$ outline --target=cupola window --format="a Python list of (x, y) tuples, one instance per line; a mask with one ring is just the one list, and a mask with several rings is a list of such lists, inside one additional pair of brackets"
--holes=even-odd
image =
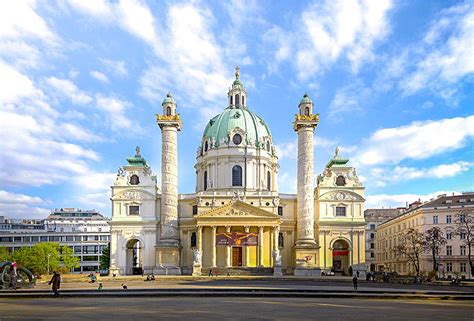
[(246, 97), (242, 96), (242, 105), (245, 106), (245, 98)]
[(204, 191), (208, 190), (207, 189), (207, 186), (208, 174), (206, 170), (204, 173), (204, 179), (203, 183)]
[(130, 185), (138, 185), (139, 183), (139, 177), (136, 175), (132, 175), (130, 178)]
[(267, 151), (270, 152), (270, 146), (271, 148), (270, 144), (270, 143), (271, 142), (267, 141), (266, 146)]
[(238, 165), (234, 165), (232, 169), (232, 186), (242, 186), (242, 167)]
[(230, 96), (230, 105), (233, 105), (233, 96)]
[(305, 107), (305, 115), (308, 116), (310, 115), (309, 111), (309, 107)]
[(240, 98), (239, 94), (236, 94), (235, 99), (235, 103), (237, 106), (240, 105)]
[(340, 175), (336, 178), (336, 185), (339, 186), (345, 186), (346, 184), (346, 182), (344, 176)]
[(237, 145), (241, 144), (242, 140), (242, 136), (239, 134), (235, 134), (233, 137), (233, 142), (236, 146)]
[(204, 145), (204, 151), (207, 152), (208, 150), (208, 141), (206, 141)]
[(166, 109), (166, 114), (167, 116), (171, 116), (171, 107), (168, 106)]

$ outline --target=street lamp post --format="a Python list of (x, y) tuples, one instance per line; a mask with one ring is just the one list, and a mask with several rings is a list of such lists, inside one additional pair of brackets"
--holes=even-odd
[(47, 254), (47, 271), (49, 276), (49, 271), (50, 271), (49, 267), (50, 263), (50, 258), (51, 254)]

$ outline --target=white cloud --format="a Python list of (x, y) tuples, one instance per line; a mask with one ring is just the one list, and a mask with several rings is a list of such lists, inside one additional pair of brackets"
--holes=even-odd
[(21, 219), (21, 218), (44, 219), (51, 211), (41, 206), (49, 205), (51, 203), (36, 196), (31, 196), (23, 194), (14, 193), (3, 190), (0, 190), (0, 215), (10, 218)]
[(369, 178), (365, 178), (366, 181), (373, 185), (382, 187), (402, 181), (417, 179), (437, 178), (436, 179), (452, 177), (467, 171), (474, 166), (474, 163), (462, 161), (457, 162), (452, 164), (443, 164), (427, 168), (418, 168), (401, 166), (389, 167), (381, 167), (371, 168), (369, 171)]
[[(280, 160), (286, 158), (296, 160), (298, 154), (297, 150), (298, 146), (297, 138), (295, 140), (284, 143), (279, 144), (275, 144), (276, 152), (277, 150), (277, 155)], [(315, 151), (324, 150), (335, 147), (337, 142), (335, 140), (329, 139), (319, 136), (315, 136), (313, 140), (313, 146)]]
[(54, 77), (49, 77), (44, 80), (59, 96), (69, 98), (74, 104), (85, 105), (91, 103), (94, 99), (88, 95), (84, 92), (79, 89), (71, 80), (66, 79), (62, 79)]
[(409, 125), (399, 127), (382, 129), (378, 130), (367, 140), (363, 142), (356, 155), (356, 160), (363, 165), (369, 165), (389, 163), (396, 164), (405, 159), (425, 159), (438, 154), (464, 147), (468, 139), (474, 137), (474, 116), (469, 116), (464, 118), (460, 117), (435, 121), (414, 122)]
[(296, 173), (292, 173), (285, 172), (278, 174), (278, 181), (279, 191), (280, 193), (284, 193), (295, 194), (297, 189), (297, 184)]
[(406, 66), (406, 72), (399, 81), (399, 86), (405, 95), (412, 95), (424, 89), (429, 89), (438, 94), (447, 101), (456, 100), (456, 96), (459, 86), (459, 81), (474, 72), (473, 40), (474, 36), (474, 5), (470, 3), (464, 3), (442, 11), (433, 21), (423, 40), (414, 45), (410, 54), (412, 63)]
[(116, 176), (116, 173), (106, 172), (97, 172), (93, 171), (85, 175), (80, 175), (74, 179), (74, 183), (79, 187), (84, 190), (92, 191), (103, 190), (108, 190), (112, 184)]
[(44, 19), (35, 12), (37, 2), (30, 0), (31, 1), (0, 1), (0, 39), (36, 38), (48, 42), (52, 42), (56, 41), (56, 36), (50, 29)]
[(15, 69), (5, 64), (0, 60), (0, 104), (6, 104), (15, 102), (24, 97), (34, 96), (40, 93), (34, 88), (33, 84), (30, 79), (19, 72)]
[(291, 35), (281, 36), (287, 33), (281, 29), (275, 28), (267, 35), (267, 39), (272, 39), (280, 44), (275, 54), (276, 61), (290, 58), (289, 47), (295, 52), (297, 69), (299, 78), (304, 80), (333, 64), (341, 58), (348, 59), (355, 73), (364, 62), (373, 60), (375, 43), (384, 39), (389, 33), (389, 26), (388, 15), (393, 6), (391, 0), (381, 1), (355, 0), (343, 1), (327, 1), (320, 3), (312, 3), (305, 9), (298, 20), (298, 25)]
[(365, 207), (366, 209), (381, 208), (388, 208), (405, 207), (407, 203), (409, 204), (419, 200), (425, 202), (437, 197), (438, 195), (447, 194), (460, 194), (452, 191), (439, 191), (434, 193), (426, 194), (391, 194), (393, 195), (387, 194), (368, 195), (366, 198)]
[(98, 210), (103, 214), (110, 217), (111, 213), (110, 190), (106, 190), (99, 192), (82, 194), (73, 200), (77, 202), (84, 207), (91, 208)]
[(124, 77), (128, 75), (128, 71), (126, 65), (126, 63), (122, 60), (101, 59), (101, 61), (106, 68), (109, 73), (113, 73), (119, 76)]
[(108, 77), (104, 74), (98, 71), (91, 71), (90, 73), (91, 77), (92, 77), (104, 83), (108, 83), (109, 81)]
[(361, 107), (362, 102), (367, 101), (373, 91), (369, 88), (365, 87), (360, 83), (357, 82), (344, 87), (343, 87), (337, 91), (334, 97), (329, 106), (329, 112), (328, 116), (333, 120), (337, 121), (342, 119), (347, 113), (353, 113), (364, 110), (362, 106)]
[(34, 46), (24, 41), (20, 40), (2, 40), (0, 43), (0, 55), (7, 61), (11, 62), (15, 67), (22, 68), (36, 68), (42, 63), (40, 51)]
[(132, 123), (129, 118), (125, 117), (125, 110), (131, 105), (129, 102), (113, 97), (108, 97), (97, 94), (96, 97), (97, 106), (101, 109), (107, 113), (111, 128), (114, 130), (123, 129), (131, 129)]

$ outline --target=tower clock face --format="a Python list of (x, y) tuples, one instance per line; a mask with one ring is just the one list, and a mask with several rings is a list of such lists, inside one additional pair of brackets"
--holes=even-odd
[(240, 134), (235, 134), (233, 137), (233, 142), (235, 145), (239, 145), (242, 141), (242, 138)]

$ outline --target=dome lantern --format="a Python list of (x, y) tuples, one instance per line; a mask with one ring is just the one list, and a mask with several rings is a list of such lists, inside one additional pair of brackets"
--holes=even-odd
[(246, 109), (246, 106), (247, 94), (244, 86), (240, 80), (240, 70), (239, 66), (235, 66), (235, 79), (228, 93), (229, 104), (229, 108), (237, 108)]

